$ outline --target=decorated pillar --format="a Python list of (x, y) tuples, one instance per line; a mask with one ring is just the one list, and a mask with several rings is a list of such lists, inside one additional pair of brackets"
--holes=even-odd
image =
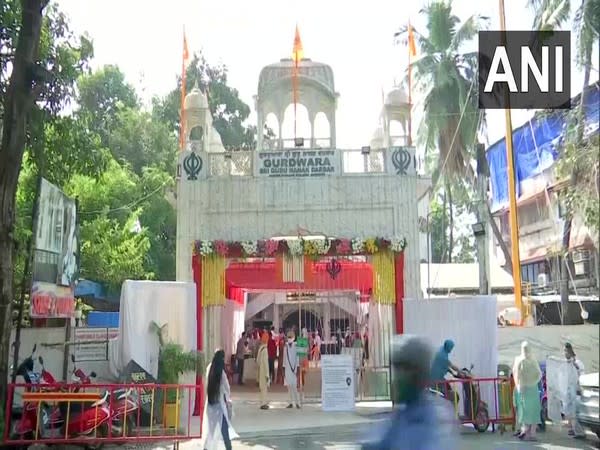
[(395, 297), (396, 301), (395, 308), (395, 312), (396, 334), (403, 334), (404, 324), (403, 306), (404, 294), (404, 252), (395, 253), (394, 263), (395, 269)]
[[(196, 309), (197, 325), (197, 352), (203, 352), (203, 318), (202, 295), (202, 267), (201, 258), (197, 255), (193, 254), (192, 259), (193, 278), (196, 285), (197, 301)], [(203, 417), (204, 400), (203, 373), (197, 373), (196, 384), (198, 387), (196, 391), (194, 410), (194, 415)], [(202, 420), (200, 425), (202, 431)]]

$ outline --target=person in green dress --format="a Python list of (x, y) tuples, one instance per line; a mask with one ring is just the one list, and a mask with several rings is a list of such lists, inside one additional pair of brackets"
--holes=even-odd
[(538, 388), (538, 382), (540, 381), (542, 374), (538, 361), (534, 357), (528, 342), (523, 342), (521, 346), (521, 355), (515, 359), (513, 371), (515, 382), (515, 406), (517, 414), (516, 422), (521, 425), (521, 433), (517, 436), (522, 440), (533, 441), (537, 440), (535, 435), (537, 426), (540, 422), (541, 403)]

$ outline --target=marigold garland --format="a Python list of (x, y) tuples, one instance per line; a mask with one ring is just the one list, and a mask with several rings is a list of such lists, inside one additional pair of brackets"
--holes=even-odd
[(396, 304), (395, 279), (395, 272), (394, 255), (390, 250), (385, 250), (373, 254), (372, 258), (373, 270), (373, 298), (377, 303), (386, 304)]
[(405, 238), (394, 237), (390, 239), (379, 237), (364, 238), (358, 237), (350, 239), (346, 238), (334, 239), (317, 239), (305, 240), (301, 238), (283, 241), (271, 240), (266, 240), (235, 242), (230, 242), (222, 240), (209, 241), (205, 240), (198, 240), (193, 245), (194, 255), (209, 256), (218, 255), (224, 258), (233, 257), (273, 257), (278, 254), (293, 256), (304, 255), (313, 258), (324, 256), (365, 255), (373, 255), (387, 251), (399, 253), (405, 249), (407, 243)]
[(205, 256), (202, 257), (202, 306), (220, 306), (225, 304), (226, 291), (225, 280), (225, 271), (227, 264), (226, 258), (216, 254)]

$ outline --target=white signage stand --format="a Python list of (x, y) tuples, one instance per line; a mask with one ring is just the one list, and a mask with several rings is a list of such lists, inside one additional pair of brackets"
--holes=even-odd
[(354, 367), (353, 360), (351, 355), (323, 355), (321, 359), (322, 393), (322, 407), (323, 411), (353, 411), (355, 408), (355, 386)]

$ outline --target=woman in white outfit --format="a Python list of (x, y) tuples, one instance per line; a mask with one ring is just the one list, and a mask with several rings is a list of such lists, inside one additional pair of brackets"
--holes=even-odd
[(296, 408), (300, 409), (299, 394), (297, 388), (297, 378), (299, 363), (296, 346), (293, 333), (289, 331), (287, 342), (285, 346), (283, 362), (284, 370), (284, 383), (287, 387), (290, 398), (290, 402), (287, 408), (293, 408), (295, 403)]
[(219, 441), (223, 439), (226, 450), (232, 450), (231, 440), (239, 437), (233, 428), (230, 421), (231, 402), (230, 387), (225, 371), (225, 354), (223, 350), (217, 350), (210, 365), (208, 366), (206, 378), (207, 380), (206, 405), (205, 409), (207, 429), (206, 439), (204, 445), (204, 450), (216, 450), (219, 446)]
[(576, 419), (576, 402), (577, 396), (580, 390), (579, 379), (584, 372), (584, 364), (577, 358), (571, 343), (566, 343), (564, 349), (565, 356), (568, 366), (568, 383), (566, 395), (566, 401), (563, 406), (563, 410), (565, 417), (569, 423), (569, 436), (579, 439), (583, 439), (586, 435), (585, 431)]

